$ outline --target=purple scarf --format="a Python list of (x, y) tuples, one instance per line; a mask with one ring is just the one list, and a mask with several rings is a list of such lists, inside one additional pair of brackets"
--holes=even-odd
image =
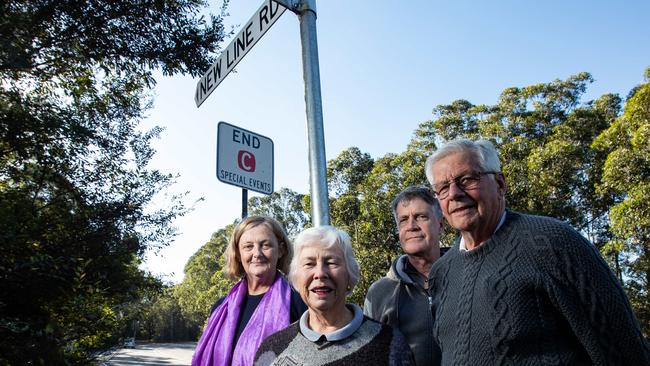
[(291, 293), (289, 285), (281, 274), (277, 273), (273, 284), (264, 295), (241, 334), (233, 351), (234, 334), (237, 327), (242, 303), (247, 294), (247, 281), (245, 277), (235, 285), (219, 307), (212, 314), (195, 350), (192, 360), (192, 366), (252, 366), (255, 354), (262, 341), (268, 336), (288, 326), (289, 322), (290, 303)]

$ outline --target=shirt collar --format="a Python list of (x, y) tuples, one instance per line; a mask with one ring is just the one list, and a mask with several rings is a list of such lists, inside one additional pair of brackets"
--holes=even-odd
[[(466, 247), (464, 239), (461, 234), (461, 236), (459, 244), (459, 251), (463, 252), (464, 251), (468, 251)], [(502, 226), (505, 220), (506, 215), (506, 211), (504, 209), (504, 211), (497, 226), (494, 231), (495, 232)]]
[(346, 338), (353, 334), (360, 327), (363, 320), (363, 313), (360, 307), (355, 304), (346, 304), (347, 307), (354, 311), (353, 319), (346, 325), (340, 329), (329, 333), (319, 333), (309, 328), (308, 324), (309, 310), (302, 314), (299, 323), (301, 332), (309, 341), (315, 342), (319, 340), (323, 337), (328, 341), (338, 341)]

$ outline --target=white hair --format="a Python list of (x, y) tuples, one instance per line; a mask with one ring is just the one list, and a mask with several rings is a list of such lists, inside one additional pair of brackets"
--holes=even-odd
[(346, 232), (331, 226), (320, 226), (303, 230), (295, 239), (293, 244), (294, 254), (290, 266), (288, 278), (295, 288), (295, 276), (299, 266), (298, 262), (302, 249), (307, 246), (318, 246), (327, 249), (331, 248), (335, 246), (343, 251), (346, 268), (350, 279), (350, 287), (347, 294), (350, 294), (360, 279), (360, 269), (354, 255), (350, 237)]
[(427, 179), (432, 186), (434, 185), (433, 166), (435, 163), (448, 156), (457, 153), (466, 152), (472, 154), (478, 161), (480, 169), (486, 171), (501, 172), (501, 166), (498, 154), (492, 142), (485, 140), (456, 139), (448, 142), (438, 149), (430, 156), (426, 159), (425, 172)]

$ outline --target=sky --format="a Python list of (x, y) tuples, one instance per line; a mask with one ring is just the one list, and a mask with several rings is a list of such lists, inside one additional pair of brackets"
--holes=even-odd
[[(595, 81), (588, 87), (584, 102), (594, 99), (605, 93), (617, 93), (624, 98), (633, 87), (643, 82), (644, 69), (650, 66), (650, 28), (647, 24), (650, 1), (558, 0), (535, 1), (341, 0), (315, 0), (326, 159), (333, 159), (342, 151), (354, 145), (374, 158), (404, 151), (418, 125), (433, 118), (432, 109), (461, 98), (476, 104), (495, 104), (504, 89), (564, 79), (583, 71), (590, 72)], [(274, 145), (274, 189), (288, 188), (301, 193), (309, 193), (308, 145), (302, 69), (299, 18), (287, 10), (198, 109), (193, 98), (199, 77), (156, 75), (157, 85), (154, 91), (154, 106), (140, 128), (164, 127), (165, 131), (152, 145), (158, 151), (151, 164), (151, 168), (180, 175), (172, 192), (189, 192), (185, 202), (194, 210), (173, 222), (179, 233), (174, 242), (160, 251), (148, 253), (143, 267), (168, 282), (181, 282), (186, 261), (217, 231), (241, 217), (241, 188), (220, 182), (216, 175), (217, 124), (223, 121), (270, 138)], [(263, 0), (231, 0), (225, 24), (237, 33), (262, 4)], [(217, 13), (220, 2), (212, 0), (210, 11)], [(230, 43), (228, 38), (221, 45), (223, 50)], [(249, 191), (249, 198), (260, 194)]]

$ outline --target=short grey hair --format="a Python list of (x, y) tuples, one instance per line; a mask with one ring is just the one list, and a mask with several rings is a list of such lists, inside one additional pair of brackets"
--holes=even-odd
[(456, 153), (467, 152), (473, 155), (478, 160), (479, 166), (483, 171), (488, 171), (501, 172), (501, 165), (498, 154), (493, 144), (488, 140), (482, 140), (457, 139), (448, 142), (438, 149), (430, 156), (426, 159), (425, 172), (427, 179), (432, 186), (434, 185), (433, 166), (435, 163), (448, 156)]
[(409, 186), (397, 195), (391, 204), (392, 212), (396, 223), (398, 223), (397, 210), (398, 205), (403, 202), (409, 202), (414, 199), (420, 199), (425, 202), (430, 206), (433, 213), (438, 220), (438, 221), (442, 220), (443, 216), (438, 200), (433, 195), (429, 188), (417, 186)]
[(346, 232), (335, 227), (327, 226), (312, 227), (302, 231), (295, 239), (293, 244), (294, 254), (291, 262), (288, 276), (291, 283), (295, 285), (295, 278), (299, 265), (298, 261), (303, 247), (315, 245), (325, 249), (337, 247), (343, 251), (346, 267), (350, 280), (350, 289), (346, 292), (350, 294), (360, 279), (360, 269), (358, 263), (355, 258), (350, 237)]

